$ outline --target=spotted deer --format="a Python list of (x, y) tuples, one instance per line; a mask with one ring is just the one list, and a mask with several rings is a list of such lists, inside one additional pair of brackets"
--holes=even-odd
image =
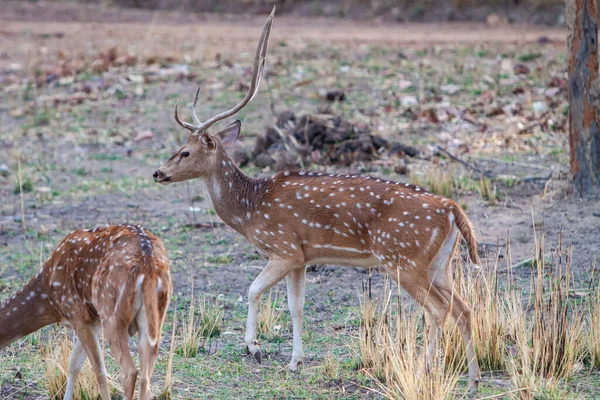
[(477, 390), (480, 374), (472, 339), (470, 309), (454, 289), (450, 273), (450, 263), (461, 234), (466, 241), (471, 261), (477, 265), (477, 245), (474, 231), (468, 217), (454, 201), (429, 193), (417, 186), (366, 176), (332, 174), (304, 171), (280, 172), (269, 178), (250, 178), (238, 168), (226, 150), (225, 146), (237, 139), (242, 123), (236, 121), (217, 134), (211, 134), (206, 130), (215, 123), (234, 114), (247, 104), (257, 92), (263, 69), (273, 17), (273, 12), (266, 21), (257, 49), (249, 92), (238, 105), (203, 122), (199, 121), (195, 111), (198, 95), (194, 99), (193, 114), (196, 125), (181, 121), (175, 106), (175, 120), (184, 128), (190, 131), (188, 142), (154, 173), (154, 181), (165, 184), (199, 178), (206, 184), (215, 210), (223, 221), (246, 238), (269, 262), (251, 285), (248, 294), (249, 303), (245, 339), (249, 350), (259, 363), (263, 356), (256, 340), (257, 309), (261, 295), (285, 277), (287, 281), (287, 295), (293, 330), (293, 351), (289, 369), (295, 372), (302, 359), (302, 317), (305, 294), (306, 264), (331, 264), (364, 267), (381, 267), (417, 301), (425, 307), (427, 321), (436, 328), (430, 330), (426, 359), (431, 362), (442, 324), (450, 311), (456, 320), (466, 346), (469, 372), (469, 388), (473, 393)]
[(162, 326), (172, 291), (169, 262), (162, 241), (139, 226), (124, 225), (85, 230), (78, 230), (66, 236), (32, 279), (9, 300), (0, 307), (0, 350), (20, 338), (50, 324), (61, 323), (72, 328), (78, 339), (70, 359), (67, 384), (64, 399), (72, 399), (77, 377), (88, 357), (100, 387), (102, 400), (110, 400), (100, 337), (102, 327), (112, 354), (120, 366), (123, 380), (124, 399), (133, 399), (138, 374), (129, 350), (128, 337), (138, 333), (141, 370), (139, 398), (143, 400), (150, 398), (150, 382), (158, 352)]

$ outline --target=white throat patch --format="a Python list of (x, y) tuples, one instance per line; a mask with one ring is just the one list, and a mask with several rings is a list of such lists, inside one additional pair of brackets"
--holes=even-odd
[(211, 182), (213, 194), (214, 195), (216, 200), (220, 200), (221, 198), (221, 188), (219, 183), (216, 177), (213, 177)]

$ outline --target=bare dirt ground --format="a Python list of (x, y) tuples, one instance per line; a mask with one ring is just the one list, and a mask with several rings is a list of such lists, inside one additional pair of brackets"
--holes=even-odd
[[(197, 181), (162, 188), (152, 181), (152, 173), (186, 138), (171, 117), (175, 100), (180, 99), (186, 114), (196, 87), (203, 87), (199, 114), (206, 117), (241, 99), (240, 82), (248, 77), (250, 60), (263, 17), (238, 18), (106, 10), (90, 7), (64, 9), (8, 2), (0, 14), (0, 158), (0, 243), (0, 297), (7, 297), (37, 268), (38, 262), (71, 229), (123, 222), (143, 224), (165, 240), (172, 260), (176, 297), (183, 308), (192, 286), (197, 292), (226, 296), (226, 328), (234, 338), (217, 346), (233, 345), (232, 355), (241, 352), (245, 292), (265, 262), (232, 230), (219, 224), (202, 185)], [(456, 176), (454, 195), (467, 212), (477, 230), (486, 266), (505, 251), (505, 239), (510, 236), (512, 257), (501, 262), (514, 264), (531, 257), (534, 245), (533, 214), (537, 231), (546, 235), (546, 253), (551, 254), (562, 237), (562, 249), (574, 245), (573, 263), (579, 283), (584, 286), (600, 249), (600, 204), (580, 200), (566, 189), (567, 149), (565, 88), (548, 83), (565, 77), (565, 31), (527, 26), (491, 28), (476, 24), (386, 25), (283, 17), (276, 20), (268, 62), (267, 80), (256, 100), (239, 115), (244, 125), (238, 148), (249, 149), (274, 119), (269, 105), (299, 113), (314, 113), (323, 108), (369, 126), (380, 136), (419, 147), (421, 156), (407, 159), (410, 176), (392, 173), (395, 161), (382, 157), (382, 164), (321, 168), (330, 171), (363, 171), (401, 181), (426, 181), (435, 164)], [(368, 271), (351, 268), (323, 267), (309, 271), (306, 328), (327, 332), (343, 356), (356, 327), (347, 321), (356, 317), (359, 294)], [(478, 177), (435, 152), (437, 144), (445, 147), (471, 164), (494, 173), (500, 198), (492, 205), (478, 193)], [(367, 397), (359, 382), (343, 378), (337, 383), (319, 381), (309, 385), (315, 397)], [(224, 393), (220, 379), (192, 374), (180, 379), (177, 398), (196, 397), (193, 380), (199, 380), (216, 398)], [(2, 369), (6, 398), (38, 398), (41, 383), (22, 389), (12, 370)], [(250, 359), (244, 359), (250, 372), (240, 380), (256, 398), (269, 398), (262, 376)], [(270, 355), (276, 372), (290, 355), (290, 333), (285, 331), (283, 344), (272, 344)], [(318, 89), (338, 86), (349, 93), (346, 103), (330, 105), (318, 97)], [(118, 55), (129, 55), (136, 60), (118, 65), (113, 57), (106, 69), (102, 62), (113, 47)], [(321, 347), (308, 349), (307, 372), (322, 362)], [(303, 396), (302, 383), (293, 378), (291, 386), (283, 386), (283, 396)], [(250, 175), (269, 174), (270, 170), (245, 169)], [(528, 69), (525, 75), (515, 73), (518, 63)], [(23, 195), (19, 195), (19, 178), (24, 184)], [(527, 126), (540, 119), (544, 124)]]

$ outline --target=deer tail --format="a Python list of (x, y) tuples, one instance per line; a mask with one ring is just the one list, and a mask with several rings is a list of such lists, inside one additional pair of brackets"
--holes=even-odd
[(454, 203), (452, 209), (453, 214), (455, 218), (455, 223), (461, 234), (466, 241), (470, 260), (475, 264), (479, 266), (479, 262), (477, 250), (477, 244), (475, 232), (473, 227), (465, 212), (463, 211), (461, 207)]
[(147, 329), (147, 335), (150, 345), (154, 346), (157, 344), (160, 337), (160, 332), (162, 319), (159, 313), (158, 299), (160, 290), (157, 279), (148, 278), (142, 283), (143, 300), (146, 317)]

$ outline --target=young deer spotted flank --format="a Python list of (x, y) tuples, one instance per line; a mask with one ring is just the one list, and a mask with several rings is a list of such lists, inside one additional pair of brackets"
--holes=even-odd
[(123, 379), (124, 399), (133, 399), (138, 374), (129, 350), (128, 337), (138, 333), (141, 370), (139, 399), (150, 398), (150, 381), (158, 351), (162, 326), (172, 291), (169, 262), (162, 241), (139, 226), (125, 225), (76, 231), (65, 237), (39, 271), (25, 286), (0, 308), (0, 350), (14, 341), (47, 325), (60, 322), (73, 328), (78, 338), (70, 360), (65, 399), (72, 399), (77, 376), (88, 357), (98, 382), (103, 400), (110, 400), (99, 329), (103, 329), (112, 354), (120, 366)]
[(250, 90), (238, 106), (201, 123), (193, 112), (197, 125), (180, 121), (176, 107), (175, 118), (179, 124), (190, 131), (188, 142), (154, 173), (155, 181), (164, 184), (198, 178), (205, 182), (216, 211), (223, 221), (245, 237), (268, 259), (268, 264), (251, 285), (249, 291), (249, 305), (245, 341), (249, 350), (260, 363), (262, 355), (256, 340), (257, 313), (260, 296), (283, 278), (287, 279), (287, 294), (293, 329), (293, 351), (289, 369), (296, 370), (302, 359), (302, 316), (305, 294), (305, 266), (309, 264), (332, 264), (365, 267), (383, 267), (389, 275), (425, 308), (427, 320), (435, 328), (430, 330), (426, 360), (430, 365), (441, 329), (448, 312), (456, 319), (466, 346), (469, 372), (469, 390), (475, 392), (479, 383), (480, 373), (473, 346), (470, 309), (453, 288), (449, 265), (461, 235), (466, 240), (471, 261), (477, 265), (477, 246), (474, 231), (465, 213), (454, 201), (431, 194), (416, 186), (363, 176), (327, 174), (315, 172), (281, 172), (268, 179), (248, 177), (237, 167), (225, 149), (225, 145), (235, 140), (240, 133), (240, 122), (236, 121), (218, 134), (212, 135), (206, 131), (212, 124), (237, 112), (256, 94), (263, 69), (273, 13), (266, 22), (257, 50)]

